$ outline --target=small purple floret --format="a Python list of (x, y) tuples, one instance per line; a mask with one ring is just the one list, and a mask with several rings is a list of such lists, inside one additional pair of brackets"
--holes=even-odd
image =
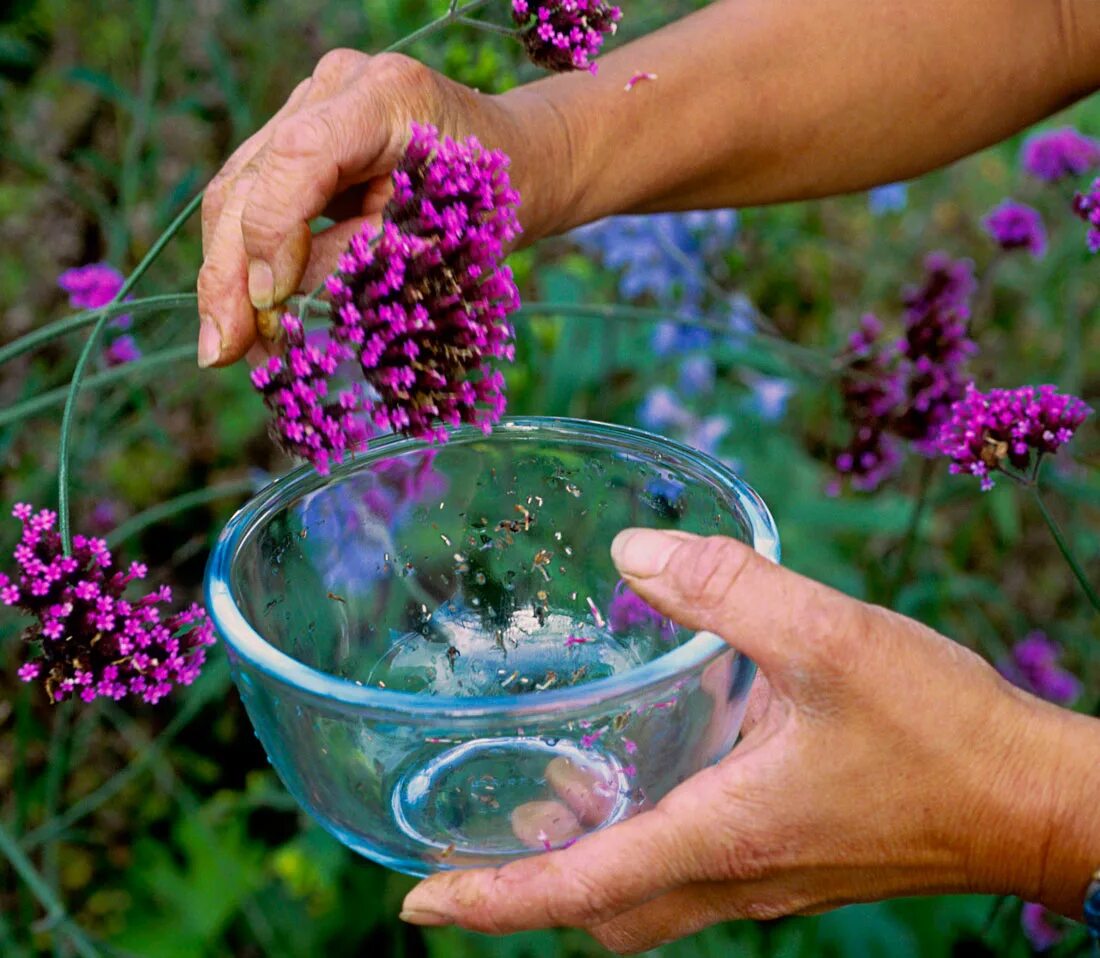
[(23, 524), (23, 535), (13, 554), (18, 570), (13, 577), (0, 572), (0, 603), (19, 608), (36, 619), (24, 632), (26, 642), (41, 646), (41, 654), (24, 663), (16, 673), (23, 682), (42, 680), (52, 702), (78, 696), (87, 703), (100, 696), (118, 700), (130, 695), (154, 704), (178, 685), (190, 685), (198, 675), (205, 659), (205, 648), (214, 642), (213, 627), (202, 607), (194, 604), (178, 613), (164, 615), (159, 606), (171, 601), (171, 590), (166, 585), (138, 598), (125, 598), (128, 584), (146, 578), (147, 570), (142, 563), (131, 563), (126, 571), (114, 570), (114, 559), (103, 540), (74, 535), (72, 556), (63, 554), (60, 534), (55, 531), (56, 513), (19, 503), (11, 511)]
[(104, 359), (107, 365), (113, 367), (136, 361), (142, 357), (142, 352), (131, 335), (122, 335), (109, 344), (104, 351)]
[(983, 491), (993, 487), (993, 473), (1008, 466), (1024, 474), (1036, 466), (1041, 455), (1056, 453), (1067, 442), (1092, 411), (1080, 398), (1058, 392), (1053, 385), (1025, 386), (1014, 389), (995, 389), (983, 394), (972, 383), (967, 386), (965, 396), (953, 405), (936, 441), (938, 451), (952, 460), (950, 471), (957, 474), (970, 474), (980, 478)]
[(1040, 213), (1031, 206), (1011, 200), (1006, 200), (987, 214), (982, 223), (986, 231), (1003, 250), (1009, 251), (1019, 249), (1027, 250), (1034, 258), (1038, 259), (1045, 255), (1047, 247), (1047, 234)]
[(1026, 172), (1043, 181), (1052, 183), (1068, 177), (1080, 176), (1100, 167), (1100, 142), (1079, 132), (1071, 127), (1037, 133), (1026, 140), (1021, 151), (1021, 162)]
[(1087, 243), (1089, 250), (1093, 253), (1100, 253), (1100, 178), (1098, 178), (1086, 192), (1080, 192), (1076, 194), (1073, 203), (1073, 212), (1090, 226), (1087, 236)]
[(1066, 706), (1072, 705), (1080, 695), (1081, 683), (1074, 675), (1059, 665), (1061, 650), (1060, 646), (1040, 631), (1033, 631), (1013, 646), (1010, 658), (998, 664), (998, 669), (1004, 677), (1019, 687), (1055, 704)]
[(593, 61), (601, 49), (605, 33), (614, 33), (621, 18), (621, 10), (600, 0), (512, 0), (513, 20), (519, 29), (528, 56), (538, 67), (557, 72), (587, 70), (593, 73), (597, 72), (597, 66)]
[(1026, 938), (1037, 952), (1043, 952), (1051, 949), (1065, 938), (1066, 928), (1054, 923), (1061, 920), (1041, 904), (1030, 902), (1024, 904), (1021, 913), (1021, 925)]
[[(106, 263), (97, 263), (69, 269), (62, 273), (57, 280), (59, 287), (69, 295), (70, 306), (76, 309), (96, 309), (112, 302), (118, 294), (124, 282), (124, 277), (118, 270)], [(114, 318), (111, 324), (116, 328), (128, 328), (131, 323), (131, 316), (123, 315)]]

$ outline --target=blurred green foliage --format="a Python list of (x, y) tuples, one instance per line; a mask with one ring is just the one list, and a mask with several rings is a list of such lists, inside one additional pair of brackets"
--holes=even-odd
[[(100, 953), (157, 958), (407, 955), (554, 958), (602, 953), (580, 932), (546, 932), (493, 940), (450, 930), (421, 932), (394, 918), (410, 880), (358, 859), (297, 812), (268, 767), (220, 663), (160, 707), (51, 707), (16, 678), (18, 623), (0, 622), (4, 692), (0, 699), (0, 816)], [(65, 267), (102, 260), (130, 269), (182, 204), (332, 46), (377, 50), (440, 12), (440, 0), (376, 0), (322, 5), (296, 0), (208, 0), (190, 5), (138, 0), (16, 0), (0, 12), (0, 341), (6, 341), (66, 311), (53, 279)], [(833, 378), (799, 369), (762, 342), (719, 353), (720, 388), (710, 403), (734, 420), (723, 449), (775, 510), (789, 565), (858, 596), (888, 603), (994, 658), (1028, 630), (1042, 627), (1069, 648), (1067, 662), (1095, 693), (1100, 669), (1096, 626), (1032, 508), (1005, 484), (982, 496), (971, 482), (934, 474), (922, 523), (911, 527), (919, 463), (874, 496), (827, 497), (828, 451), (844, 438)], [(863, 196), (748, 211), (726, 263), (729, 279), (789, 338), (831, 356), (866, 309), (897, 321), (901, 286), (917, 279), (924, 252), (939, 247), (989, 266), (994, 254), (978, 225), (981, 215), (1006, 193), (1046, 206), (1053, 226), (1066, 202), (1020, 180), (1014, 141), (914, 183), (907, 211), (875, 218)], [(202, 375), (190, 367), (84, 397), (76, 451), (76, 523), (90, 522), (96, 503), (113, 506), (118, 521), (189, 490), (281, 471), (243, 368)], [(1100, 271), (1068, 221), (1044, 262), (1017, 257), (1002, 263), (978, 304), (976, 376), (983, 386), (1052, 381), (1087, 398), (1100, 395)], [(990, 900), (956, 897), (850, 907), (819, 918), (723, 926), (658, 950), (664, 958), (799, 956), (891, 958), (1028, 954), (1012, 907), (988, 923)], [(654, 356), (645, 324), (533, 314), (519, 320), (520, 361), (508, 372), (513, 411), (574, 414), (632, 422), (648, 388), (675, 380), (676, 364)], [(196, 589), (210, 543), (236, 502), (227, 498), (157, 523), (125, 546), (185, 591)], [(564, 240), (512, 257), (526, 301), (616, 302), (616, 278)], [(506, 40), (459, 28), (413, 52), (448, 74), (483, 90), (501, 90), (536, 75)], [(1099, 572), (1100, 445), (1090, 427), (1074, 442), (1074, 460), (1051, 472), (1056, 511), (1094, 574)], [(0, 431), (2, 501), (53, 502), (57, 414)], [(71, 954), (71, 939), (11, 872), (0, 870), (0, 955)], [(68, 380), (77, 343), (68, 340), (3, 368), (0, 401), (4, 406)], [(194, 223), (142, 282), (145, 293), (191, 289), (201, 256)], [(788, 375), (798, 386), (784, 419), (765, 422), (750, 405), (752, 371)], [(146, 350), (191, 340), (196, 317), (182, 313), (144, 324), (139, 336)], [(617, 44), (698, 4), (660, 0), (628, 15)], [(1093, 99), (1069, 117), (1087, 132), (1100, 133), (1100, 104)], [(914, 528), (912, 571), (892, 581), (909, 528)]]

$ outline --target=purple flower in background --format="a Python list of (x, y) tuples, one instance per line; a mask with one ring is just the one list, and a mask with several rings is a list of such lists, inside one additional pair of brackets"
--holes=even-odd
[(718, 443), (730, 429), (729, 419), (723, 416), (699, 417), (685, 407), (675, 392), (665, 386), (657, 386), (648, 393), (638, 414), (638, 419), (645, 428), (669, 434), (674, 438), (703, 452), (714, 453)]
[(1021, 162), (1026, 172), (1043, 181), (1052, 183), (1067, 177), (1079, 176), (1100, 167), (1100, 142), (1084, 135), (1071, 127), (1037, 133), (1026, 140), (1021, 150)]
[(788, 401), (794, 390), (793, 384), (786, 379), (761, 376), (751, 380), (752, 399), (751, 406), (764, 421), (776, 421), (782, 418), (786, 411)]
[(513, 21), (521, 31), (522, 41), (531, 61), (542, 68), (557, 72), (585, 70), (596, 74), (597, 67), (593, 60), (600, 52), (605, 34), (614, 33), (621, 18), (621, 9), (598, 0), (512, 0)]
[(205, 658), (205, 647), (214, 643), (213, 627), (201, 606), (193, 605), (177, 613), (164, 615), (158, 607), (171, 601), (171, 590), (166, 585), (134, 600), (124, 597), (129, 583), (146, 578), (146, 566), (133, 562), (126, 571), (112, 571), (114, 560), (103, 540), (74, 535), (72, 556), (63, 554), (60, 535), (55, 531), (56, 513), (45, 509), (35, 513), (29, 504), (16, 504), (11, 513), (24, 524), (22, 537), (13, 554), (18, 571), (11, 577), (0, 572), (0, 601), (32, 615), (36, 621), (23, 633), (26, 642), (41, 645), (41, 654), (22, 665), (17, 674), (25, 682), (43, 679), (51, 701), (61, 701), (76, 695), (87, 703), (100, 696), (118, 700), (130, 694), (154, 704), (176, 685), (188, 685), (197, 677)]
[(904, 211), (908, 203), (908, 183), (892, 183), (873, 188), (868, 193), (868, 203), (871, 213), (876, 216), (881, 216), (891, 213)]
[(952, 460), (950, 470), (954, 474), (970, 474), (980, 478), (983, 491), (992, 488), (994, 471), (1004, 471), (1007, 463), (1020, 472), (1035, 468), (1042, 455), (1056, 453), (1069, 439), (1092, 411), (1080, 398), (1058, 392), (1053, 385), (1025, 386), (1014, 389), (995, 389), (983, 394), (971, 383), (962, 399), (954, 404), (936, 442), (939, 451)]
[(105, 535), (109, 532), (119, 523), (120, 511), (118, 503), (112, 500), (104, 499), (95, 503), (89, 515), (87, 526), (95, 534)]
[(629, 588), (621, 579), (616, 585), (612, 599), (608, 607), (607, 621), (612, 632), (621, 634), (634, 630), (657, 627), (662, 638), (669, 639), (675, 635), (675, 625)]
[(1036, 951), (1041, 952), (1052, 948), (1063, 940), (1066, 934), (1065, 925), (1055, 924), (1062, 920), (1039, 903), (1024, 903), (1021, 913), (1021, 925), (1025, 936)]
[[(69, 269), (62, 273), (57, 280), (59, 287), (69, 295), (69, 302), (71, 307), (82, 310), (99, 308), (108, 304), (117, 296), (124, 282), (124, 277), (118, 270), (106, 263), (97, 263)], [(126, 329), (131, 325), (131, 316), (121, 315), (112, 320), (111, 325), (117, 328)]]
[(701, 395), (710, 393), (714, 389), (716, 374), (715, 362), (710, 356), (702, 354), (689, 357), (682, 361), (679, 372), (679, 386), (682, 393), (689, 396)]
[(995, 242), (1004, 250), (1026, 249), (1035, 258), (1040, 258), (1045, 254), (1047, 247), (1047, 234), (1040, 213), (1031, 206), (1011, 200), (1005, 200), (987, 214), (983, 221), (983, 226)]
[(1091, 226), (1086, 237), (1089, 250), (1094, 253), (1100, 253), (1100, 177), (1091, 186), (1088, 192), (1080, 192), (1075, 195), (1073, 203), (1074, 213)]
[(1081, 693), (1081, 683), (1074, 675), (1058, 665), (1061, 652), (1060, 646), (1040, 631), (1033, 631), (1013, 646), (1010, 658), (998, 665), (998, 669), (1004, 677), (1019, 687), (1053, 703), (1065, 706), (1071, 705)]
[(141, 359), (142, 354), (133, 337), (129, 335), (122, 335), (109, 344), (104, 351), (104, 360), (108, 366), (118, 366)]

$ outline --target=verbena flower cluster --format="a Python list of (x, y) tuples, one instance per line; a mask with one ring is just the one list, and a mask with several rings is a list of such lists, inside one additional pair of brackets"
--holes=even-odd
[[(509, 182), (505, 154), (486, 150), (472, 137), (461, 143), (440, 138), (435, 127), (413, 124), (411, 142), (393, 176), (394, 194), (384, 210), (381, 232), (364, 229), (339, 259), (337, 272), (326, 281), (334, 311), (328, 341), (308, 343), (296, 317), (283, 317), (289, 347), (285, 359), (276, 357), (253, 372), (253, 382), (273, 412), (275, 437), (288, 452), (308, 458), (322, 473), (379, 429), (436, 441), (446, 441), (445, 425), (476, 424), (488, 431), (504, 411), (504, 378), (491, 361), (514, 359), (513, 330), (506, 317), (520, 305), (511, 271), (501, 263), (505, 247), (520, 231), (514, 210), (520, 198)], [(354, 359), (367, 384), (336, 391), (331, 384), (339, 366)]]
[(1028, 902), (1023, 905), (1021, 912), (1021, 927), (1026, 937), (1036, 952), (1048, 951), (1057, 945), (1066, 937), (1070, 925), (1065, 919), (1038, 903)]
[(1042, 631), (1033, 631), (1013, 646), (1010, 657), (998, 664), (998, 669), (1004, 677), (1019, 687), (1053, 703), (1067, 706), (1076, 701), (1081, 691), (1081, 683), (1073, 674), (1060, 666), (1061, 648)]
[(1090, 226), (1087, 237), (1088, 249), (1094, 253), (1100, 253), (1100, 178), (1098, 178), (1086, 192), (1079, 192), (1074, 196), (1073, 211)]
[(41, 679), (51, 700), (61, 701), (77, 695), (86, 703), (100, 696), (118, 700), (130, 694), (154, 704), (177, 685), (189, 685), (198, 675), (205, 659), (205, 648), (214, 642), (213, 627), (201, 606), (196, 605), (166, 616), (159, 607), (171, 601), (171, 590), (165, 585), (134, 600), (124, 597), (129, 583), (146, 578), (146, 566), (133, 562), (126, 571), (114, 570), (114, 559), (103, 540), (74, 535), (72, 556), (63, 554), (61, 537), (55, 529), (56, 513), (21, 503), (14, 506), (13, 515), (23, 523), (22, 537), (13, 554), (19, 572), (13, 577), (0, 573), (0, 602), (23, 610), (37, 620), (23, 632), (27, 643), (41, 646), (41, 653), (18, 668), (18, 675), (25, 683)]
[(993, 487), (994, 473), (1010, 467), (1027, 478), (1043, 455), (1054, 453), (1066, 444), (1092, 410), (1079, 398), (1058, 392), (1053, 385), (1025, 386), (1014, 389), (994, 389), (985, 394), (970, 383), (962, 399), (955, 403), (936, 440), (938, 450), (951, 460), (951, 473), (973, 475), (980, 478), (983, 491)]
[(1046, 230), (1040, 213), (1031, 206), (1011, 200), (1005, 200), (991, 211), (982, 221), (987, 232), (1002, 249), (1008, 251), (1024, 249), (1037, 259), (1045, 255), (1048, 240)]
[(926, 278), (922, 285), (903, 294), (905, 308), (904, 335), (894, 342), (884, 341), (882, 323), (873, 315), (864, 316), (858, 329), (851, 335), (845, 357), (847, 363), (842, 385), (845, 410), (853, 431), (847, 445), (836, 457), (835, 466), (858, 490), (870, 491), (896, 472), (902, 458), (901, 440), (908, 440), (920, 454), (935, 455), (938, 430), (947, 417), (951, 404), (964, 394), (966, 379), (963, 367), (977, 349), (968, 332), (970, 314), (969, 301), (975, 289), (972, 266), (967, 260), (954, 260), (942, 253), (933, 253), (925, 260)]
[(614, 33), (621, 18), (621, 10), (600, 0), (512, 0), (513, 20), (521, 32), (521, 38), (528, 56), (538, 66), (556, 72), (587, 70), (593, 73), (597, 72), (597, 66), (593, 61), (601, 50), (605, 34)]
[(1021, 163), (1027, 173), (1050, 184), (1069, 177), (1081, 176), (1100, 167), (1100, 142), (1084, 135), (1070, 127), (1037, 133), (1026, 140), (1021, 150)]
[[(59, 287), (68, 294), (70, 307), (83, 310), (94, 309), (110, 304), (121, 290), (125, 280), (122, 274), (110, 264), (96, 263), (66, 270), (58, 276), (57, 282)], [(110, 341), (103, 351), (103, 361), (108, 366), (119, 366), (141, 358), (141, 352), (132, 336), (123, 334)], [(128, 329), (132, 324), (132, 316), (124, 314), (114, 317), (108, 325), (116, 330)]]

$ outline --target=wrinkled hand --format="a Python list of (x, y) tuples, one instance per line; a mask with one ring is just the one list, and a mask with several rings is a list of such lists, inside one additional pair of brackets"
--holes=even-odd
[(850, 598), (769, 562), (734, 540), (630, 529), (615, 540), (612, 556), (630, 587), (663, 613), (686, 626), (718, 633), (757, 662), (766, 681), (756, 689), (743, 740), (728, 758), (691, 778), (649, 811), (585, 838), (573, 846), (494, 869), (446, 873), (426, 879), (405, 898), (403, 918), (424, 925), (454, 924), (494, 934), (550, 926), (583, 927), (614, 951), (640, 951), (722, 920), (813, 913), (846, 903), (937, 891), (1011, 892), (1036, 898), (1043, 880), (1043, 853), (1051, 816), (1036, 757), (1050, 751), (1054, 710), (1012, 688), (977, 656), (914, 621)]
[[(202, 209), (204, 262), (198, 280), (200, 325), (199, 360), (201, 366), (224, 365), (240, 359), (257, 340), (257, 310), (269, 310), (299, 290), (313, 290), (333, 269), (339, 254), (367, 219), (377, 219), (391, 192), (390, 176), (404, 149), (411, 121), (435, 124), (445, 135), (477, 134), (488, 147), (503, 147), (514, 156), (531, 138), (517, 132), (519, 123), (541, 123), (546, 104), (519, 91), (508, 97), (487, 97), (449, 80), (409, 58), (394, 54), (368, 55), (349, 50), (333, 50), (320, 60), (312, 76), (297, 86), (284, 106), (263, 128), (241, 145), (208, 187)], [(323, 214), (336, 224), (312, 237), (308, 221)]]

